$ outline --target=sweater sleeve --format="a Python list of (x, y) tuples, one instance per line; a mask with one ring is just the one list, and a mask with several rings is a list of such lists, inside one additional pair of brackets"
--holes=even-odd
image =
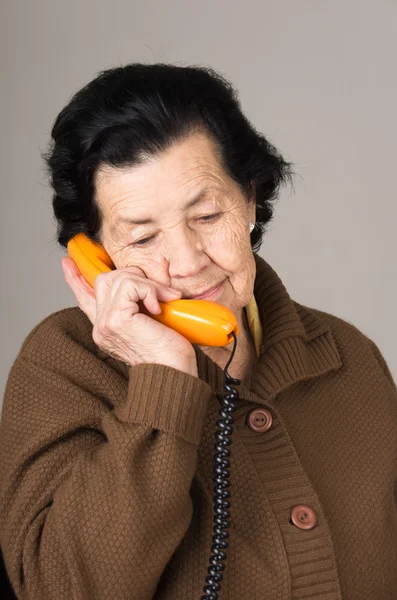
[(0, 542), (10, 580), (18, 597), (24, 600), (117, 599), (151, 599), (165, 568), (187, 530), (193, 511), (190, 487), (196, 467), (197, 453), (207, 405), (213, 389), (203, 380), (168, 366), (153, 364), (140, 364), (130, 368), (129, 380), (124, 379), (89, 349), (60, 328), (54, 329), (50, 321), (45, 321), (25, 342), (11, 369), (7, 382), (0, 427)]
[(375, 342), (366, 336), (366, 339), (369, 341), (371, 349), (374, 355), (384, 374), (388, 380), (394, 392), (397, 393), (397, 387), (389, 367), (383, 355), (379, 349)]

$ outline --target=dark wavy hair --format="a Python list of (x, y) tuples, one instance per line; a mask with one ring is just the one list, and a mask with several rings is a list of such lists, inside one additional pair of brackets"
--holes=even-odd
[(53, 192), (52, 204), (57, 226), (56, 240), (63, 248), (76, 233), (85, 232), (93, 241), (100, 242), (101, 214), (95, 198), (94, 177), (99, 167), (105, 165), (119, 167), (139, 165), (152, 156), (158, 155), (191, 133), (203, 132), (213, 140), (223, 168), (237, 183), (245, 196), (254, 187), (256, 194), (256, 225), (251, 234), (251, 245), (254, 252), (259, 250), (266, 227), (273, 215), (272, 201), (277, 198), (280, 185), (288, 181), (292, 183), (292, 167), (269, 142), (264, 136), (258, 133), (242, 112), (237, 92), (223, 76), (208, 67), (182, 66), (160, 63), (151, 64), (133, 63), (100, 72), (94, 79), (74, 94), (69, 102), (58, 115), (52, 127), (50, 147), (42, 154)]

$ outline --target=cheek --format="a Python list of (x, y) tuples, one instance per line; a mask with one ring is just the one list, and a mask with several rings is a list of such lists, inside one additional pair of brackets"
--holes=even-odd
[(241, 224), (234, 222), (231, 226), (223, 225), (211, 234), (209, 246), (207, 245), (208, 253), (213, 261), (232, 273), (241, 271), (247, 263), (252, 253), (250, 238), (246, 231), (245, 222)]
[(237, 267), (228, 278), (233, 292), (232, 302), (234, 302), (235, 310), (247, 306), (253, 294), (256, 271), (255, 259), (250, 249), (250, 255), (246, 255), (244, 259), (240, 261)]
[(252, 296), (256, 271), (255, 259), (252, 250), (249, 236), (243, 227), (237, 228), (222, 228), (211, 237), (211, 243), (207, 250), (208, 255), (212, 262), (225, 272), (228, 276), (229, 282), (228, 302), (230, 302), (230, 306), (236, 311), (247, 305)]

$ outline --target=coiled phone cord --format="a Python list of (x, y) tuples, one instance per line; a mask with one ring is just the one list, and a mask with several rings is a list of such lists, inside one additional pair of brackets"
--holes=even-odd
[(219, 441), (215, 444), (213, 487), (214, 512), (212, 544), (211, 548), (210, 565), (207, 570), (206, 584), (203, 589), (204, 593), (200, 600), (218, 600), (218, 596), (225, 566), (221, 563), (226, 557), (225, 549), (229, 546), (227, 529), (230, 524), (228, 520), (230, 503), (226, 498), (230, 498), (230, 492), (226, 490), (229, 486), (228, 479), (230, 475), (228, 468), (230, 464), (228, 457), (231, 453), (225, 446), (230, 446), (232, 441), (229, 437), (233, 430), (232, 424), (233, 420), (231, 413), (236, 410), (236, 402), (239, 397), (238, 391), (231, 386), (241, 384), (241, 380), (230, 377), (227, 370), (234, 356), (237, 344), (237, 337), (233, 331), (234, 345), (230, 357), (224, 369), (225, 379), (224, 385), (225, 393), (219, 395), (222, 403), (220, 411), (221, 419), (217, 421), (218, 429), (215, 434)]

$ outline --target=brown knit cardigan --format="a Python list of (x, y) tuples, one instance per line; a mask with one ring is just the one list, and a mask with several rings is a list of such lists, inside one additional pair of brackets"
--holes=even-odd
[[(198, 600), (202, 595), (211, 547), (212, 523), (212, 455), (224, 376), (222, 369), (196, 346), (199, 378), (163, 365), (141, 364), (130, 368), (101, 351), (92, 340), (92, 324), (77, 306), (54, 313), (38, 324), (27, 336), (9, 374), (0, 423), (0, 541), (7, 572), (18, 598), (29, 600)], [(265, 336), (249, 388), (241, 384), (231, 450), (231, 517), (230, 540), (220, 598), (232, 600), (397, 600), (397, 389), (387, 365), (376, 345), (352, 325), (332, 315), (294, 303), (277, 274), (260, 256), (255, 255), (257, 270), (254, 291)]]

